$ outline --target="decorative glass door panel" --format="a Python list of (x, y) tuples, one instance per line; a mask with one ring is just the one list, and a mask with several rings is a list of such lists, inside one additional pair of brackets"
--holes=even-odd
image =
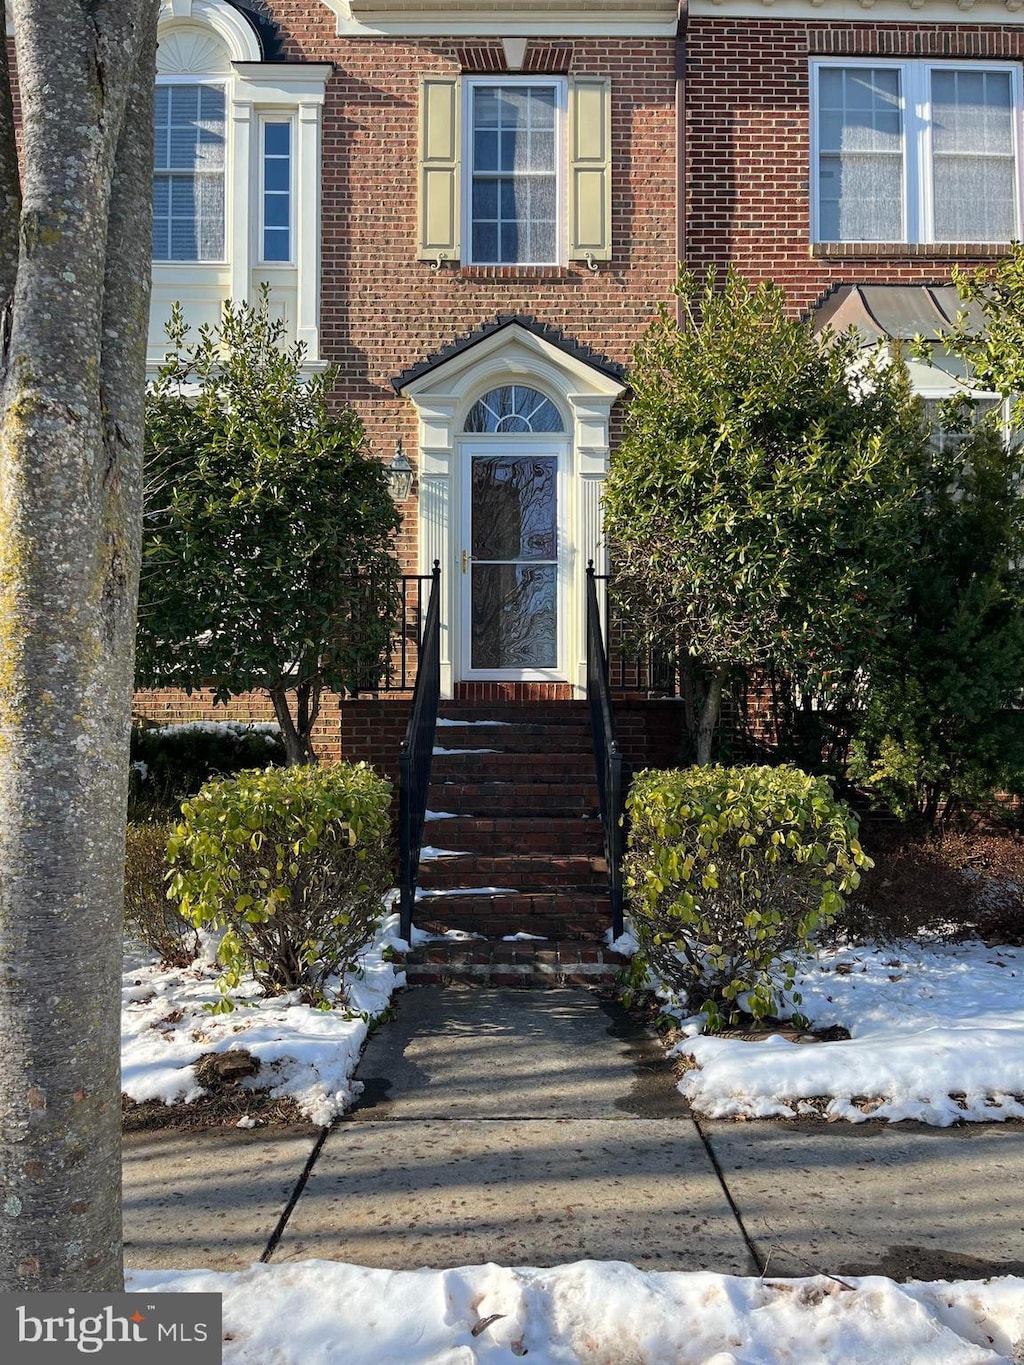
[(470, 668), (475, 672), (556, 670), (559, 663), (558, 544), (558, 457), (554, 455), (475, 455), (470, 456), (470, 554), (468, 563), (470, 608)]

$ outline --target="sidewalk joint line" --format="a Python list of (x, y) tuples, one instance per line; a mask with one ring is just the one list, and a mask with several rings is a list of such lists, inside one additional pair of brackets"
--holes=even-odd
[(306, 1185), (309, 1176), (331, 1129), (324, 1126), (307, 1160), (289, 1200), (276, 1225), (259, 1260), (260, 1263), (268, 1263), (280, 1241), (292, 1213)]
[(692, 1120), (714, 1170), (741, 1234), (756, 1272), (762, 1277), (766, 1274), (768, 1262), (767, 1257), (762, 1261), (747, 1230), (738, 1206), (726, 1182), (722, 1168), (713, 1149), (710, 1139), (701, 1124), (696, 1114), (692, 1114)]

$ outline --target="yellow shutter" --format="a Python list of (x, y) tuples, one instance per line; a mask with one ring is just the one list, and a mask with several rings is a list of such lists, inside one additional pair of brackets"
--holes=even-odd
[(423, 77), (420, 84), (420, 146), (418, 220), (418, 257), (435, 260), (443, 254), (449, 261), (459, 258), (459, 82), (457, 78)]
[(594, 260), (606, 261), (611, 259), (611, 101), (609, 80), (597, 77), (578, 76), (570, 79), (569, 98), (569, 259), (585, 259), (589, 254)]

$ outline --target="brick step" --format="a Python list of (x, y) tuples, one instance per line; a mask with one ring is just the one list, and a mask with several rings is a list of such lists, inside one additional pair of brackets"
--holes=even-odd
[(606, 883), (607, 865), (603, 857), (569, 854), (530, 854), (515, 852), (511, 853), (480, 853), (422, 860), (419, 865), (419, 886), (424, 889), (461, 889), (479, 885), (555, 889), (562, 887), (578, 888), (594, 882), (594, 890), (599, 892)]
[(610, 950), (599, 937), (568, 942), (563, 939), (510, 943), (492, 939), (478, 939), (468, 943), (430, 942), (396, 959), (396, 967), (404, 965), (408, 986), (462, 984), (489, 987), (507, 986), (541, 989), (565, 985), (613, 986), (628, 963), (628, 959)]
[(557, 890), (520, 888), (488, 892), (471, 890), (459, 895), (423, 896), (418, 893), (414, 916), (417, 927), (435, 933), (454, 929), (496, 937), (524, 932), (548, 938), (572, 939), (601, 937), (610, 924), (608, 889), (562, 887)]
[(556, 814), (562, 816), (594, 815), (598, 808), (598, 796), (595, 782), (558, 780), (474, 781), (441, 780), (436, 778), (431, 783), (427, 809), (465, 815), (470, 814), (526, 817), (535, 814)]
[(595, 768), (592, 754), (581, 752), (566, 754), (559, 752), (523, 752), (481, 749), (466, 750), (456, 749), (446, 751), (435, 747), (432, 759), (431, 782), (440, 782), (458, 776), (468, 781), (528, 777), (586, 781), (594, 780)]
[(599, 819), (579, 816), (563, 817), (559, 815), (521, 816), (517, 812), (507, 816), (460, 814), (455, 818), (427, 821), (424, 827), (423, 845), (474, 852), (480, 850), (491, 852), (519, 850), (528, 854), (548, 852), (600, 856), (604, 846), (602, 825)]
[(448, 748), (487, 748), (505, 751), (531, 753), (557, 751), (593, 754), (593, 739), (589, 726), (572, 722), (564, 724), (503, 724), (499, 725), (453, 724), (439, 726), (435, 732), (435, 746)]
[[(587, 701), (571, 702), (518, 703), (490, 702), (457, 702), (445, 701), (439, 706), (438, 719), (466, 722), (479, 721), (493, 721), (528, 726), (540, 724), (549, 727), (579, 727), (590, 729), (589, 710)], [(489, 725), (487, 729), (498, 728)], [(479, 727), (482, 734), (485, 727)]]

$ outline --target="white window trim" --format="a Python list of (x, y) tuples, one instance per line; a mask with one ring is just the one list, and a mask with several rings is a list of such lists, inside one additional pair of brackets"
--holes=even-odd
[(178, 86), (217, 86), (222, 90), (224, 99), (224, 163), (221, 173), (224, 191), (223, 252), (219, 258), (153, 258), (153, 264), (162, 267), (203, 267), (224, 268), (228, 261), (228, 245), (231, 240), (233, 196), (231, 182), (232, 149), (231, 142), (231, 115), (232, 93), (230, 80), (212, 73), (208, 76), (200, 74), (158, 75), (156, 82), (157, 87)]
[[(293, 113), (283, 110), (279, 112), (263, 109), (259, 111), (258, 152), (258, 210), (255, 215), (257, 240), (255, 246), (255, 258), (258, 265), (270, 267), (294, 268), (296, 264), (296, 203), (297, 181), (296, 173), (297, 125), (297, 110)], [(266, 167), (265, 130), (268, 125), (279, 125), (286, 124), (290, 129), (289, 148), (288, 226), (289, 256), (282, 260), (268, 260), (265, 255)]]
[[(212, 305), (226, 298), (251, 298), (263, 280), (291, 294), (288, 310), (296, 339), (306, 346), (305, 370), (313, 371), (326, 368), (320, 356), (320, 324), (322, 120), (326, 88), (333, 63), (262, 62), (256, 33), (244, 17), (223, 0), (161, 0), (160, 38), (170, 39), (180, 23), (208, 30), (219, 42), (224, 58), (211, 70), (171, 69), (157, 73), (158, 82), (226, 85), (225, 256), (221, 261), (153, 261), (154, 305), (158, 311), (173, 297), (208, 315)], [(291, 122), (290, 262), (263, 261), (263, 170), (261, 120)], [(158, 338), (164, 318), (154, 313), (148, 366), (155, 371), (165, 351)]]
[[(471, 266), (506, 268), (556, 267), (565, 264), (567, 259), (567, 161), (568, 79), (563, 76), (516, 76), (496, 71), (492, 74), (463, 77), (462, 121), (460, 154), (461, 172), (461, 231), (463, 264)], [(472, 254), (472, 195), (474, 168), (473, 151), (473, 106), (472, 91), (477, 88), (506, 88), (514, 86), (535, 87), (544, 86), (556, 91), (555, 173), (556, 191), (556, 254), (554, 260), (542, 262), (511, 262), (475, 261)]]
[(1011, 76), (1012, 124), (1016, 173), (1016, 222), (1013, 236), (1019, 237), (1024, 219), (1022, 188), (1022, 149), (1024, 145), (1024, 100), (1021, 65), (1012, 62), (988, 61), (910, 59), (900, 60), (866, 57), (855, 59), (812, 59), (810, 63), (811, 238), (814, 243), (834, 240), (820, 236), (820, 210), (819, 77), (822, 70), (880, 69), (897, 70), (901, 73), (901, 100), (903, 125), (902, 216), (905, 230), (899, 242), (909, 244), (936, 244), (932, 212), (932, 178), (930, 72), (937, 70), (1004, 72)]

